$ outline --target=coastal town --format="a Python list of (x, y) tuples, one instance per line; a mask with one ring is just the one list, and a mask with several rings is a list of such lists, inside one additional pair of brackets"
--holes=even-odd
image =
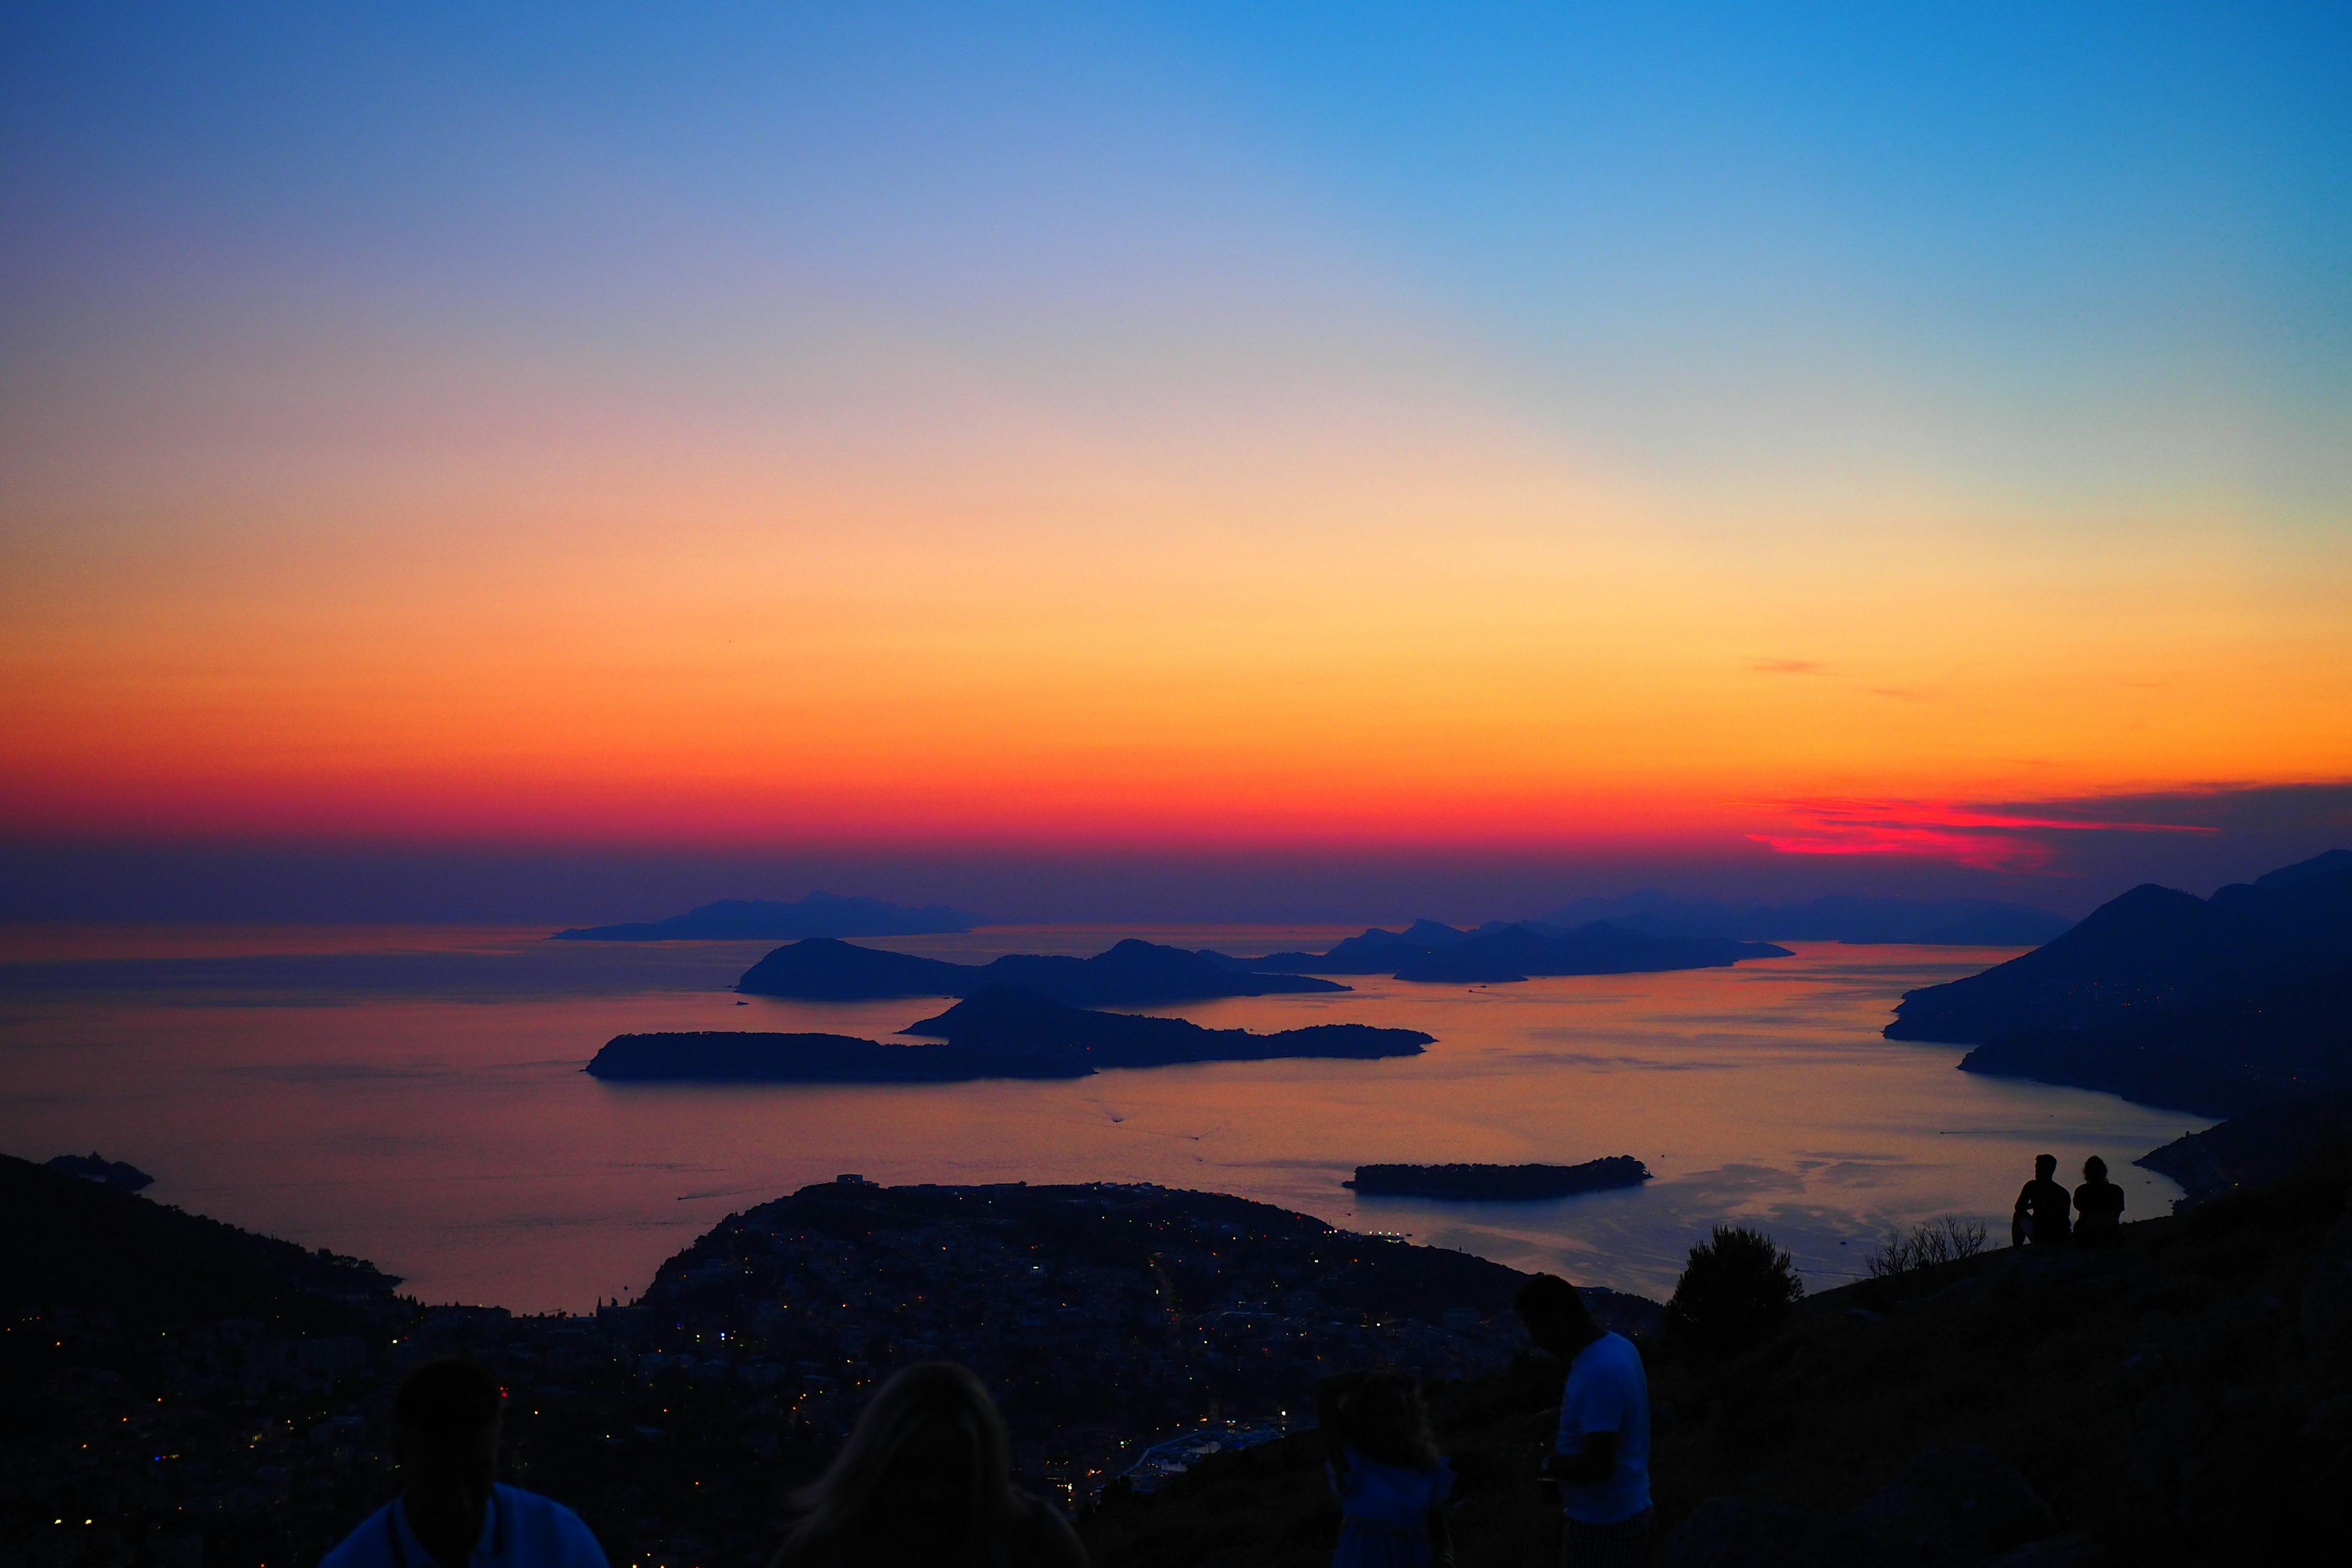
[[(1507, 1305), (1516, 1272), (1465, 1255), (1339, 1231), (1310, 1217), (1242, 1199), (1138, 1184), (886, 1188), (847, 1175), (734, 1215), (665, 1264), (641, 1299), (572, 1316), (517, 1317), (497, 1308), (420, 1307), (364, 1263), (278, 1245), (299, 1286), (276, 1312), (175, 1319), (170, 1301), (22, 1304), (0, 1341), (14, 1409), (0, 1499), (0, 1568), (157, 1562), (173, 1568), (313, 1557), (396, 1488), (386, 1446), (388, 1398), (401, 1373), (435, 1354), (467, 1352), (494, 1368), (507, 1386), (509, 1477), (573, 1505), (619, 1563), (764, 1563), (788, 1518), (788, 1491), (822, 1468), (876, 1381), (910, 1361), (951, 1356), (980, 1373), (1005, 1410), (1024, 1481), (1082, 1513), (1108, 1492), (1148, 1491), (1202, 1456), (1249, 1447), (1302, 1425), (1315, 1379), (1334, 1371), (1391, 1363), (1428, 1380), (1477, 1376), (1507, 1363), (1520, 1342)], [(103, 1212), (208, 1225), (126, 1194), (106, 1193)], [(1603, 1310), (1637, 1313), (1648, 1304), (1600, 1293)]]

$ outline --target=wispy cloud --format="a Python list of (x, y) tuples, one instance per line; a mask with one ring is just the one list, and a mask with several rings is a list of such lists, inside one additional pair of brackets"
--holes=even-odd
[(2081, 809), (2085, 802), (2053, 803), (2054, 808), (1989, 805), (1953, 802), (1873, 799), (1807, 799), (1770, 803), (1786, 818), (1786, 827), (1751, 833), (1748, 837), (1781, 853), (1828, 856), (1889, 855), (1937, 858), (1976, 868), (2010, 872), (2049, 870), (2061, 856), (2053, 834), (2091, 832), (2211, 835), (2221, 830), (2215, 825), (2111, 816), (2103, 820)]

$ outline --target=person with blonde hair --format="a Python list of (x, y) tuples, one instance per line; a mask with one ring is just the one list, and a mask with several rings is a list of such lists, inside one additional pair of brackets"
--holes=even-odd
[(957, 1363), (926, 1362), (908, 1365), (889, 1377), (865, 1408), (843, 1448), (821, 1478), (793, 1496), (803, 1515), (774, 1559), (774, 1568), (1086, 1568), (1087, 1557), (1072, 1527), (1055, 1509), (1013, 1486), (1009, 1439), (995, 1405), (976, 1375)]

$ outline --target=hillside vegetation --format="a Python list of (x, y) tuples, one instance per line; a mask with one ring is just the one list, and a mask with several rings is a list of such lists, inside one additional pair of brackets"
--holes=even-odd
[[(2183, 1215), (2132, 1224), (2114, 1253), (2000, 1251), (1808, 1297), (1780, 1333), (1728, 1363), (1651, 1342), (1655, 1492), (1669, 1568), (1866, 1563), (2286, 1562), (2335, 1525), (2352, 1484), (2352, 1231), (2339, 1164), (2259, 1194), (2232, 1194)], [(1301, 1436), (1243, 1454), (1213, 1458), (1154, 1494), (1110, 1500), (1084, 1523), (1101, 1568), (1302, 1568), (1328, 1562), (1339, 1518), (1323, 1488), (1317, 1439)], [(1536, 1455), (1552, 1432), (1562, 1369), (1529, 1352), (1500, 1376), (1433, 1389), (1433, 1416), (1460, 1479), (1455, 1531), (1465, 1566), (1549, 1562), (1557, 1525), (1536, 1494)]]

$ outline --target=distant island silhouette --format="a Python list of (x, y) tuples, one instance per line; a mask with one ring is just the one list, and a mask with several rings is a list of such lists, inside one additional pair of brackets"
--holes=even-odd
[(562, 930), (551, 940), (635, 942), (692, 940), (776, 940), (961, 933), (985, 922), (982, 918), (937, 904), (910, 909), (864, 897), (845, 897), (817, 890), (795, 901), (720, 900), (664, 920)]
[(1353, 1180), (1341, 1184), (1365, 1196), (1397, 1196), (1473, 1201), (1517, 1201), (1551, 1199), (1596, 1191), (1637, 1186), (1652, 1178), (1643, 1163), (1629, 1154), (1601, 1158), (1574, 1165), (1453, 1163), (1433, 1165), (1395, 1163), (1359, 1165)]
[(1070, 1056), (1013, 1049), (977, 1049), (952, 1045), (925, 1046), (895, 1045), (834, 1034), (703, 1031), (620, 1035), (606, 1043), (583, 1069), (592, 1077), (620, 1081), (727, 1081), (794, 1083), (945, 1083), (992, 1079), (1071, 1079), (1087, 1076), (1094, 1068)]
[(1148, 1017), (1076, 1008), (1034, 992), (1009, 986), (992, 986), (940, 1015), (909, 1026), (902, 1034), (943, 1038), (958, 1046), (993, 1049), (1036, 1048), (1072, 1053), (1099, 1066), (1142, 1067), (1213, 1060), (1251, 1060), (1297, 1057), (1370, 1058), (1417, 1054), (1435, 1037), (1418, 1030), (1353, 1024), (1322, 1024), (1262, 1035), (1237, 1028), (1210, 1029), (1180, 1018)]
[(1791, 956), (1790, 950), (1771, 944), (1719, 938), (1658, 936), (1598, 921), (1570, 931), (1528, 922), (1489, 925), (1470, 932), (1423, 919), (1399, 933), (1376, 927), (1341, 942), (1323, 955), (1285, 951), (1255, 960), (1207, 955), (1225, 963), (1260, 973), (1390, 974), (1400, 980), (1446, 984), (1513, 983), (1532, 977), (1662, 972), (1730, 965), (1744, 960)]
[(1853, 944), (1990, 945), (2032, 947), (2053, 939), (2073, 925), (2068, 918), (2042, 909), (1998, 900), (1830, 895), (1799, 902), (1741, 907), (1712, 900), (1676, 897), (1652, 888), (1611, 898), (1580, 898), (1532, 922), (1564, 930), (1598, 921), (1661, 936), (1729, 938), (1754, 941), (1832, 941)]
[(1973, 1044), (1963, 1070), (2106, 1090), (2145, 1102), (2227, 1116), (2289, 1095), (2352, 1085), (2352, 853), (2339, 849), (2217, 891), (2210, 900), (2147, 883), (2112, 900), (2051, 943), (1975, 975), (1906, 994), (1883, 1033), (1888, 1039)]
[(1005, 955), (983, 965), (970, 965), (813, 938), (772, 952), (742, 975), (735, 988), (743, 994), (811, 1000), (862, 1000), (919, 996), (968, 997), (999, 984), (1015, 986), (1076, 1006), (1144, 1005), (1263, 994), (1346, 991), (1347, 986), (1301, 974), (1252, 973), (1193, 952), (1129, 939), (1090, 958), (1025, 954)]
[(126, 1162), (109, 1161), (94, 1152), (87, 1156), (68, 1154), (54, 1157), (45, 1163), (47, 1169), (92, 1181), (123, 1191), (136, 1193), (152, 1184), (156, 1178)]
[(1349, 1024), (1320, 1025), (1262, 1035), (1241, 1029), (1209, 1029), (1185, 1020), (1091, 1011), (1013, 987), (995, 985), (901, 1033), (943, 1039), (940, 1045), (895, 1045), (835, 1035), (709, 1032), (621, 1035), (605, 1044), (584, 1070), (607, 1079), (845, 1083), (954, 1082), (990, 1079), (1073, 1079), (1105, 1069), (1300, 1058), (1369, 1059), (1420, 1054), (1434, 1037), (1420, 1031)]

